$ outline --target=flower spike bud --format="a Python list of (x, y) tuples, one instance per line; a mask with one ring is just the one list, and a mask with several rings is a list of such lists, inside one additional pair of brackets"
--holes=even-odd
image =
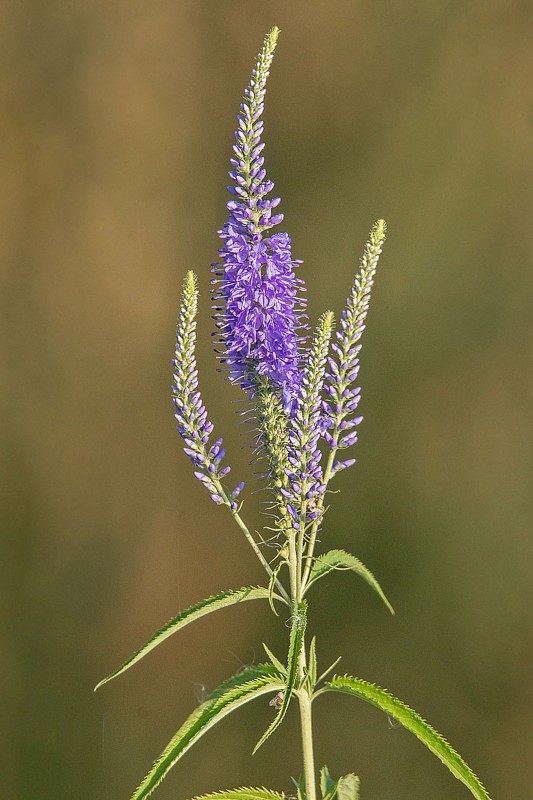
[(258, 425), (258, 431), (256, 439), (258, 451), (266, 457), (268, 474), (270, 487), (274, 495), (274, 505), (269, 510), (274, 510), (275, 530), (286, 534), (293, 525), (293, 520), (288, 511), (285, 498), (292, 496), (288, 490), (288, 473), (290, 465), (288, 458), (288, 438), (289, 418), (284, 410), (282, 397), (279, 392), (273, 390), (268, 379), (262, 376), (258, 376), (255, 383), (254, 392), (256, 399), (256, 418)]
[(196, 318), (198, 303), (197, 279), (193, 271), (188, 271), (184, 281), (181, 303), (176, 333), (176, 341), (172, 395), (176, 411), (177, 429), (185, 443), (184, 450), (191, 460), (195, 468), (195, 475), (207, 489), (214, 503), (232, 505), (222, 488), (221, 481), (231, 468), (221, 466), (224, 455), (221, 439), (216, 440), (211, 447), (208, 443), (214, 425), (207, 420), (207, 413), (198, 390), (198, 383), (195, 353), (196, 335)]
[[(335, 356), (330, 357), (325, 389), (327, 397), (323, 403), (322, 432), (326, 441), (331, 447), (333, 456), (338, 449), (349, 447), (357, 441), (357, 433), (354, 429), (362, 420), (362, 416), (355, 416), (360, 397), (360, 388), (354, 385), (359, 371), (359, 341), (364, 330), (375, 273), (385, 238), (386, 226), (382, 219), (374, 224), (365, 248), (359, 271), (356, 276), (340, 321), (340, 329), (336, 334), (336, 342), (331, 346)], [(336, 462), (330, 476), (355, 462), (351, 459), (343, 462)], [(342, 431), (352, 431), (340, 436)]]
[(328, 311), (321, 318), (317, 327), (308, 357), (307, 367), (303, 376), (297, 399), (297, 410), (290, 424), (288, 455), (290, 466), (288, 476), (292, 491), (291, 504), (306, 521), (315, 519), (321, 506), (318, 502), (324, 492), (323, 473), (320, 463), (321, 455), (318, 445), (321, 431), (322, 393), (327, 365), (328, 352), (334, 321), (334, 314)]
[(271, 229), (282, 221), (283, 215), (272, 213), (280, 202), (279, 198), (268, 198), (275, 184), (267, 179), (262, 152), (263, 114), (266, 85), (279, 31), (274, 27), (265, 39), (241, 105), (229, 175), (233, 183), (229, 188), (232, 198), (226, 205), (230, 215), (219, 234), (224, 243), (219, 252), (221, 261), (212, 269), (217, 277), (213, 297), (218, 344), (222, 349), (222, 359), (229, 371), (231, 380), (238, 381), (251, 396), (256, 396), (256, 376), (266, 376), (281, 395), (286, 410), (290, 410), (299, 382), (299, 365), (305, 303), (300, 295), (303, 290), (303, 282), (295, 277), (295, 269), (299, 262), (292, 259), (290, 238), (287, 233), (269, 233)]

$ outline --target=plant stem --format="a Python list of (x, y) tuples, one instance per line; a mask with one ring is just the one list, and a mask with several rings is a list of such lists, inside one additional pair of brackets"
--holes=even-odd
[(288, 559), (289, 567), (290, 581), (291, 597), (294, 599), (299, 600), (299, 578), (297, 568), (296, 539), (296, 535), (293, 531), (289, 531), (289, 561)]
[(305, 786), (307, 800), (316, 800), (316, 793), (315, 772), (312, 725), (312, 699), (306, 688), (302, 689), (299, 695), (299, 700), (302, 740)]
[[(321, 517), (320, 514), (314, 522), (312, 527), (306, 555), (306, 563), (301, 582), (302, 590), (304, 590), (310, 573), (318, 529)], [(326, 488), (331, 478), (331, 473), (337, 450), (336, 448), (331, 450), (329, 456), (324, 475), (323, 482)], [(323, 507), (326, 491), (325, 489), (319, 500), (318, 507), (320, 511)], [(334, 432), (337, 433), (337, 427)]]
[[(242, 519), (237, 510), (230, 509), (233, 516), (237, 524), (245, 536), (268, 575), (272, 578), (273, 574), (273, 570), (267, 562), (253, 537), (245, 523)], [(290, 597), (278, 578), (276, 578), (275, 583), (285, 601), (290, 605), (291, 601)], [(225, 500), (228, 507), (230, 507), (230, 502), (221, 484), (217, 481), (215, 485), (221, 497)]]

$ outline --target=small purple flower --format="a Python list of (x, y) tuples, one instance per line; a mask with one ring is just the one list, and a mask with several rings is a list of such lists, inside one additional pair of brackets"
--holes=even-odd
[(271, 213), (280, 203), (280, 198), (267, 198), (275, 184), (266, 178), (261, 137), (263, 126), (262, 117), (267, 79), (279, 31), (275, 27), (266, 38), (241, 105), (229, 176), (235, 184), (227, 188), (234, 197), (227, 204), (229, 214), (227, 222), (219, 233), (224, 243), (220, 251), (221, 263), (214, 265), (216, 322), (223, 350), (222, 360), (228, 367), (231, 379), (240, 382), (244, 389), (255, 395), (256, 376), (266, 376), (279, 391), (286, 409), (291, 409), (298, 388), (301, 333), (306, 318), (303, 312), (306, 302), (298, 295), (303, 289), (303, 282), (295, 276), (295, 269), (300, 262), (292, 259), (290, 238), (287, 233), (264, 234), (283, 220), (283, 215)]
[[(333, 325), (333, 313), (327, 312), (320, 320), (308, 357), (308, 363), (298, 391), (296, 410), (290, 423), (288, 451), (289, 466), (286, 471), (291, 491), (283, 491), (283, 496), (291, 501), (285, 505), (294, 520), (312, 521), (321, 514), (321, 506), (319, 502), (325, 489), (324, 479), (321, 463), (321, 453), (318, 447), (321, 430), (321, 398), (326, 367), (327, 354)], [(293, 527), (297, 529), (301, 526), (294, 521)]]
[[(184, 441), (184, 450), (191, 460), (195, 468), (194, 474), (206, 488), (215, 503), (231, 505), (232, 499), (225, 499), (220, 481), (230, 470), (230, 466), (220, 467), (225, 454), (222, 439), (217, 439), (210, 447), (208, 443), (214, 426), (207, 418), (207, 413), (199, 392), (195, 354), (197, 301), (198, 295), (196, 277), (190, 270), (185, 278), (176, 335), (176, 346), (173, 364), (175, 369), (172, 393), (176, 413), (177, 429)], [(243, 484), (239, 484), (233, 495), (242, 491)]]

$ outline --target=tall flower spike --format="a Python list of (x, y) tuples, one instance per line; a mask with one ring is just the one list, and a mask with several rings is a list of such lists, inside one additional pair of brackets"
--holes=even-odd
[(290, 490), (282, 492), (288, 501), (288, 508), (294, 519), (293, 527), (300, 528), (302, 523), (316, 519), (321, 513), (321, 504), (317, 502), (324, 491), (323, 476), (320, 460), (321, 454), (318, 445), (321, 429), (321, 404), (327, 357), (334, 319), (332, 312), (326, 312), (320, 319), (308, 357), (308, 365), (304, 373), (298, 396), (296, 414), (291, 421), (288, 452), (289, 467), (288, 474)]
[[(359, 342), (365, 327), (365, 321), (369, 305), (370, 295), (379, 258), (385, 238), (386, 226), (384, 220), (379, 220), (374, 225), (365, 248), (359, 271), (356, 276), (340, 321), (341, 330), (336, 333), (337, 342), (332, 345), (334, 357), (329, 358), (329, 367), (325, 389), (328, 398), (323, 404), (323, 435), (335, 455), (338, 449), (348, 448), (357, 441), (357, 427), (362, 420), (362, 416), (354, 416), (360, 400), (360, 388), (354, 386), (359, 370), (359, 360), (358, 356), (361, 346)], [(354, 463), (353, 458), (343, 461), (333, 461), (330, 476)]]
[(172, 396), (176, 411), (177, 429), (184, 441), (184, 451), (190, 458), (195, 468), (195, 475), (208, 490), (213, 501), (219, 504), (223, 503), (233, 508), (237, 507), (236, 498), (244, 486), (240, 483), (232, 494), (227, 494), (222, 487), (221, 480), (230, 472), (230, 467), (220, 467), (225, 454), (221, 438), (209, 446), (209, 439), (213, 430), (213, 425), (207, 418), (207, 413), (199, 392), (195, 354), (196, 334), (196, 318), (198, 302), (197, 279), (193, 272), (189, 270), (184, 281), (180, 310), (177, 326), (175, 356), (173, 363), (175, 369)]
[(299, 359), (300, 331), (304, 324), (304, 300), (298, 295), (303, 289), (303, 282), (295, 277), (295, 268), (300, 262), (292, 260), (290, 239), (287, 233), (264, 234), (283, 220), (283, 215), (271, 213), (281, 203), (279, 198), (268, 198), (275, 184), (267, 179), (262, 152), (263, 114), (266, 85), (279, 31), (274, 27), (266, 37), (241, 105), (229, 175), (234, 183), (227, 188), (234, 197), (227, 204), (229, 217), (219, 234), (224, 243), (220, 251), (221, 263), (215, 265), (215, 318), (223, 350), (221, 358), (227, 364), (232, 381), (237, 381), (253, 396), (255, 392), (255, 376), (266, 376), (281, 394), (285, 409), (291, 409), (299, 382)]

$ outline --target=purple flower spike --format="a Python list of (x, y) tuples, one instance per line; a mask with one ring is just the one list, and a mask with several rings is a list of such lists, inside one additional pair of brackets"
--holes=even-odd
[(321, 398), (328, 350), (333, 324), (333, 313), (327, 312), (320, 320), (308, 358), (308, 362), (298, 394), (296, 412), (291, 422), (289, 433), (288, 460), (291, 467), (287, 472), (292, 493), (284, 492), (284, 496), (291, 500), (285, 505), (292, 516), (302, 517), (304, 522), (316, 519), (321, 512), (316, 505), (325, 488), (321, 463), (321, 454), (318, 447), (321, 431), (321, 415), (322, 407)]
[[(331, 448), (333, 457), (338, 449), (349, 447), (357, 441), (357, 432), (353, 429), (357, 427), (362, 420), (362, 416), (354, 416), (360, 400), (360, 388), (353, 385), (357, 379), (359, 368), (360, 339), (364, 330), (371, 290), (378, 261), (385, 238), (385, 223), (381, 219), (374, 226), (365, 249), (360, 269), (355, 279), (340, 321), (340, 330), (336, 334), (337, 342), (331, 347), (335, 355), (328, 360), (328, 371), (325, 390), (326, 398), (322, 404), (323, 414), (321, 422), (322, 436)], [(329, 477), (355, 463), (353, 458), (342, 462), (334, 461)], [(339, 438), (340, 431), (352, 431)]]
[(176, 335), (176, 346), (173, 364), (175, 369), (172, 394), (176, 412), (177, 428), (185, 443), (184, 450), (191, 460), (195, 468), (194, 474), (206, 488), (215, 503), (231, 505), (231, 501), (227, 499), (220, 482), (230, 470), (229, 466), (220, 468), (225, 452), (220, 438), (209, 447), (209, 438), (213, 430), (213, 424), (207, 420), (207, 413), (198, 390), (198, 383), (195, 353), (197, 301), (198, 295), (196, 277), (190, 270), (185, 278)]
[(295, 269), (300, 262), (292, 260), (290, 239), (287, 233), (264, 234), (282, 221), (284, 215), (271, 213), (279, 204), (280, 198), (267, 198), (275, 185), (266, 178), (261, 139), (263, 128), (262, 117), (267, 80), (279, 31), (275, 27), (266, 37), (242, 103), (229, 175), (234, 184), (228, 188), (233, 197), (227, 204), (229, 214), (227, 222), (219, 233), (224, 243), (220, 251), (221, 263), (215, 265), (214, 295), (217, 326), (223, 351), (221, 359), (228, 367), (231, 379), (239, 382), (250, 394), (254, 395), (257, 376), (266, 376), (280, 392), (286, 410), (291, 410), (298, 389), (301, 331), (304, 326), (304, 300), (298, 295), (303, 289), (303, 282), (295, 277)]

